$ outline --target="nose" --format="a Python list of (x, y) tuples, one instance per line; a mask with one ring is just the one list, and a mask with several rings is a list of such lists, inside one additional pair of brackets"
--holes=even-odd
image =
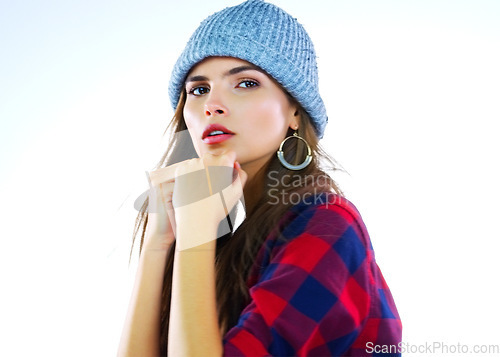
[(205, 104), (205, 114), (207, 117), (220, 116), (225, 116), (229, 114), (229, 112), (228, 108), (224, 105), (220, 99), (221, 98), (216, 98), (215, 96), (211, 95)]

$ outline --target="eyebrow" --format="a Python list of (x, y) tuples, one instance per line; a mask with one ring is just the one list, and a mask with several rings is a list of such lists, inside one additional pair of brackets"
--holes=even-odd
[[(223, 78), (230, 75), (234, 75), (244, 71), (251, 70), (253, 70), (266, 74), (263, 70), (258, 67), (250, 65), (244, 65), (236, 67), (235, 67), (229, 70), (223, 74)], [(208, 77), (201, 75), (196, 75), (194, 76), (188, 77), (185, 82), (185, 83), (192, 82), (203, 81), (207, 81)]]

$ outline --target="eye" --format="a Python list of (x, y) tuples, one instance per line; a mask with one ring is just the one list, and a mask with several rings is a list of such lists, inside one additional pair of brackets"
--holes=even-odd
[(204, 94), (206, 94), (211, 90), (207, 87), (203, 86), (198, 86), (191, 88), (188, 92), (188, 94), (196, 96), (200, 96)]
[(259, 86), (259, 83), (254, 80), (244, 80), (240, 82), (237, 87), (242, 88), (248, 88), (255, 87)]

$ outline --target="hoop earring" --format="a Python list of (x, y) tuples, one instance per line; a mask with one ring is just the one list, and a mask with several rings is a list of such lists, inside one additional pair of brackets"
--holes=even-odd
[[(282, 141), (278, 151), (277, 150), (277, 155), (279, 160), (283, 166), (290, 170), (292, 170), (296, 171), (301, 170), (308, 166), (311, 162), (312, 160), (311, 149), (309, 145), (305, 139), (301, 137), (297, 134), (296, 130), (293, 135), (286, 138)], [(301, 140), (305, 143), (307, 147), (308, 153), (305, 159), (301, 164), (297, 165), (293, 165), (286, 161), (284, 157), (284, 154), (282, 150), (284, 143), (291, 138), (295, 138)]]

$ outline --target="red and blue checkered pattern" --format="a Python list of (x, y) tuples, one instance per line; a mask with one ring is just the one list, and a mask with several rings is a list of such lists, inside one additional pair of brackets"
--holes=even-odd
[(280, 237), (269, 235), (258, 255), (248, 282), (251, 300), (241, 314), (238, 324), (228, 331), (224, 339), (224, 356), (372, 356), (367, 351), (367, 345), (396, 345), (401, 341), (402, 325), (390, 291), (375, 261), (373, 249), (365, 226), (356, 208), (344, 198), (333, 194), (324, 194), (294, 206), (283, 220), (283, 230)]

